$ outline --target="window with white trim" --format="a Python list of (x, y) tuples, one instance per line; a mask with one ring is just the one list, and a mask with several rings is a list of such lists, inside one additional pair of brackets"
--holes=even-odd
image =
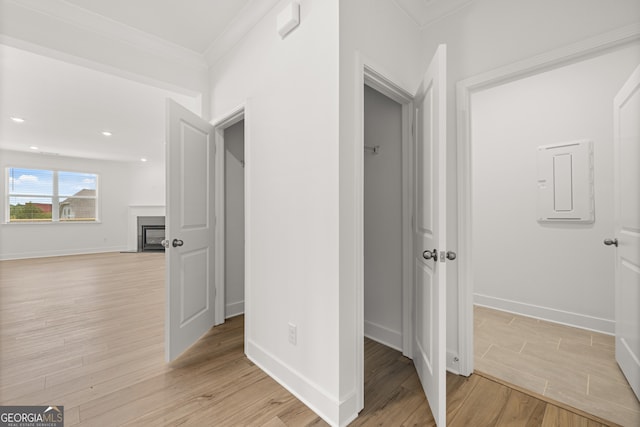
[(76, 222), (98, 222), (98, 175), (89, 173), (11, 167), (7, 169), (8, 199), (6, 217), (8, 223)]

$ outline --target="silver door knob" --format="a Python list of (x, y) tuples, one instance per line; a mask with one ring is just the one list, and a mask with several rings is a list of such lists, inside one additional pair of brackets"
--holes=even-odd
[(182, 240), (178, 239), (174, 239), (172, 243), (173, 247), (176, 247), (183, 246), (184, 242)]
[(169, 248), (170, 245), (169, 240), (164, 239), (161, 241), (161, 245), (165, 248)]
[(608, 246), (614, 245), (612, 246), (618, 247), (618, 240), (617, 238), (611, 239), (608, 238), (604, 240), (604, 244)]
[(432, 259), (435, 261), (437, 261), (438, 257), (436, 248), (431, 251), (425, 250), (422, 255), (424, 259), (428, 259), (426, 260)]
[(446, 258), (449, 260), (455, 260), (457, 258), (457, 254), (455, 252), (451, 251), (447, 251), (446, 254)]

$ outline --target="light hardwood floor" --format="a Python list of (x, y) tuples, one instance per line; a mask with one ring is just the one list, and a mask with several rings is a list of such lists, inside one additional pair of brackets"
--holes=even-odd
[(475, 330), (475, 369), (537, 393), (619, 424), (632, 427), (640, 426), (640, 405), (615, 361), (614, 337), (602, 334), (543, 321), (483, 307), (476, 306), (474, 310)]
[[(243, 355), (243, 316), (236, 317), (213, 329), (174, 363), (168, 365), (163, 362), (164, 260), (163, 254), (123, 254), (113, 253), (0, 262), (0, 405), (64, 405), (66, 426), (174, 425), (203, 426), (319, 426), (327, 424)], [(606, 425), (572, 410), (551, 404), (493, 380), (476, 374), (468, 378), (447, 375), (448, 425), (452, 427), (483, 426), (599, 426)], [(365, 408), (352, 426), (434, 426), (433, 420), (412, 363), (394, 350), (367, 339), (365, 346)]]

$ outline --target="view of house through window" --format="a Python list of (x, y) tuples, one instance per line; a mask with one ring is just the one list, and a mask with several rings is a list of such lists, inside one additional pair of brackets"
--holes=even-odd
[(97, 174), (21, 168), (7, 168), (8, 193), (9, 203), (8, 222), (64, 222), (97, 221), (97, 184), (98, 178)]

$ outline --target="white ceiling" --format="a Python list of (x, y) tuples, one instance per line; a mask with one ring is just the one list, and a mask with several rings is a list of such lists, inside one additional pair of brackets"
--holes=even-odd
[[(165, 98), (171, 97), (193, 111), (200, 112), (200, 106), (197, 99), (135, 82), (119, 77), (0, 44), (0, 148), (22, 151), (53, 153), (66, 156), (124, 161), (138, 161), (143, 157), (153, 161), (162, 161), (164, 157), (164, 132)], [(25, 118), (25, 123), (15, 123), (10, 119), (15, 116)], [(114, 134), (107, 138), (100, 133), (106, 129)]]
[(420, 27), (424, 27), (449, 14), (458, 10), (472, 2), (474, 0), (394, 0), (398, 6), (404, 10), (409, 16), (413, 18)]
[(66, 2), (81, 8), (152, 35), (198, 53), (203, 54), (223, 33), (243, 9), (251, 4), (252, 0), (191, 0), (185, 1), (165, 0), (66, 0)]
[[(6, 46), (0, 46), (0, 148), (16, 150), (54, 153), (67, 156), (137, 162), (141, 157), (161, 162), (163, 157), (165, 98), (172, 97), (193, 111), (200, 113), (199, 99), (138, 83), (113, 75)], [(0, 5), (9, 3), (44, 14), (77, 26), (95, 26), (111, 34), (117, 33), (130, 38), (133, 44), (142, 37), (173, 48), (185, 50), (212, 63), (255, 24), (278, 0), (0, 0)], [(436, 19), (467, 4), (472, 0), (392, 0), (422, 27)], [(25, 123), (19, 124), (10, 121), (11, 115), (25, 118)], [(110, 138), (100, 134), (103, 130), (114, 132)], [(12, 19), (4, 13), (3, 19)], [(39, 148), (31, 151), (31, 145)]]
[[(54, 0), (64, 2), (151, 35), (201, 54), (206, 54), (208, 50), (214, 49), (216, 42), (220, 41), (240, 15), (248, 15), (252, 10), (268, 8), (274, 5), (276, 1), (252, 0), (190, 0), (186, 1), (168, 0)], [(422, 27), (470, 3), (473, 0), (392, 0)], [(53, 0), (38, 0), (51, 2)]]

